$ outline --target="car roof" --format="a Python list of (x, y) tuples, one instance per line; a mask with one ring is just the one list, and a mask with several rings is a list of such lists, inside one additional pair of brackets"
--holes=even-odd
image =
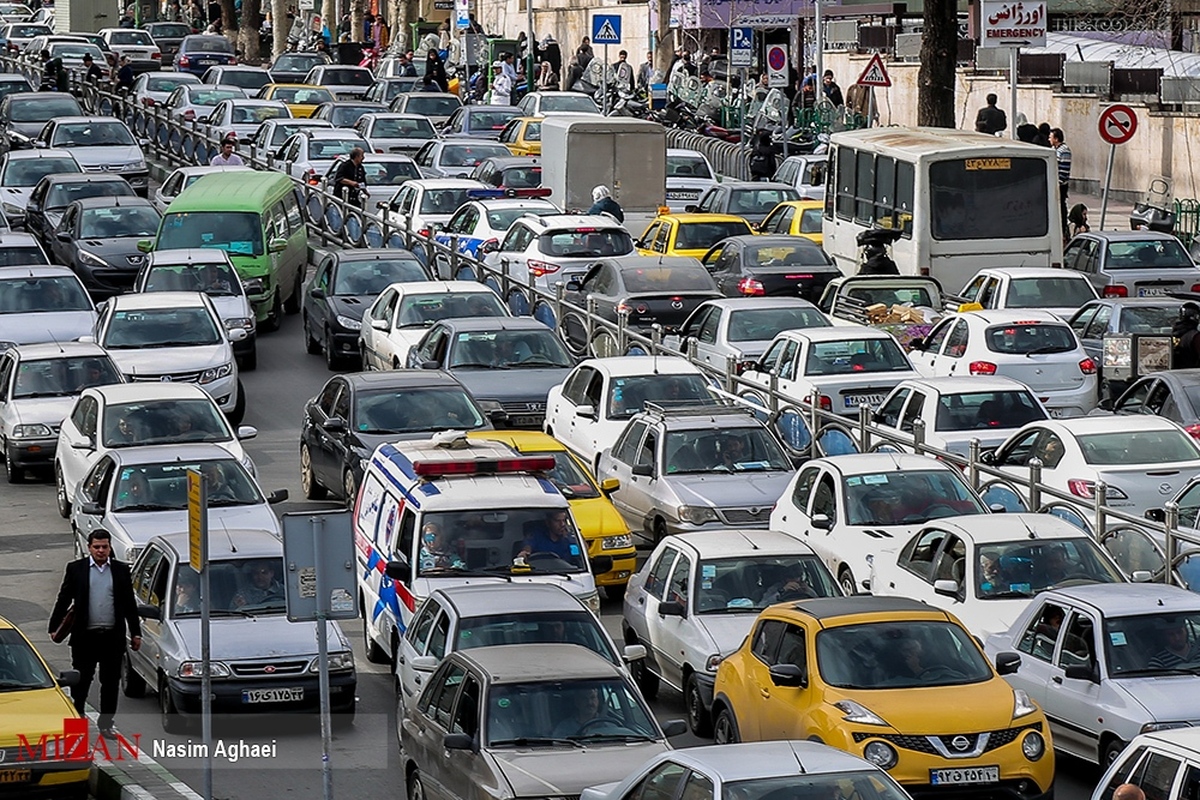
[(571, 644), (558, 644), (524, 643), (517, 645), (490, 646), (457, 651), (452, 657), (471, 664), (486, 676), (491, 684), (538, 682), (544, 681), (620, 677), (623, 673), (616, 665), (586, 648)]
[(1131, 297), (1102, 297), (1089, 300), (1083, 305), (1088, 306), (1103, 304), (1116, 308), (1133, 307), (1178, 306), (1189, 300), (1183, 298), (1175, 298), (1162, 295), (1157, 296)]
[(1013, 308), (1009, 309), (976, 310), (959, 313), (958, 317), (970, 320), (980, 320), (989, 325), (1017, 324), (1024, 322), (1051, 323), (1061, 325), (1066, 324), (1061, 317), (1044, 310)]
[(977, 274), (986, 274), (992, 276), (1007, 276), (1013, 279), (1022, 278), (1062, 278), (1086, 280), (1086, 276), (1082, 273), (1067, 269), (1057, 268), (1017, 267), (994, 267), (979, 270)]
[(1090, 584), (1052, 589), (1047, 593), (1078, 603), (1088, 605), (1106, 617), (1130, 616), (1145, 613), (1156, 614), (1200, 610), (1200, 595), (1174, 585), (1147, 582), (1122, 584), (1115, 586), (1111, 584)]
[(146, 198), (138, 196), (118, 196), (110, 195), (84, 198), (72, 201), (72, 204), (84, 209), (118, 207), (141, 207), (153, 209), (153, 204)]
[[(6, 230), (0, 232), (0, 246), (33, 245), (41, 246), (34, 234), (27, 232)], [(0, 273), (0, 276), (15, 277), (42, 277), (42, 275), (25, 274), (21, 275), (4, 273)], [(10, 269), (24, 270), (30, 267), (18, 266)], [(41, 266), (52, 266), (50, 265), (35, 265), (34, 268)], [(68, 268), (67, 272), (72, 272)]]
[(488, 163), (500, 168), (523, 166), (541, 166), (542, 162), (539, 156), (514, 156), (510, 155), (506, 156), (497, 155), (484, 158), (483, 163)]
[(964, 538), (968, 538), (982, 546), (990, 543), (1020, 540), (1071, 539), (1087, 537), (1087, 533), (1071, 523), (1053, 514), (1037, 513), (1005, 513), (1001, 514), (981, 514), (933, 519), (926, 522), (925, 526), (957, 529)]
[(724, 405), (713, 401), (700, 401), (683, 409), (675, 410), (669, 405), (660, 410), (648, 409), (637, 412), (634, 416), (652, 425), (661, 427), (669, 431), (690, 430), (728, 430), (734, 428), (766, 428), (749, 407)]
[[(1037, 424), (1064, 431), (1074, 435), (1082, 435), (1114, 432), (1114, 417), (1106, 415), (1100, 416), (1079, 417), (1051, 420), (1034, 423), (1030, 423), (1031, 426)], [(1122, 415), (1120, 419), (1119, 430), (1124, 433), (1130, 433), (1142, 431), (1180, 430), (1179, 426), (1166, 418), (1152, 415)]]
[(563, 443), (549, 435), (539, 431), (529, 430), (482, 430), (468, 432), (468, 438), (474, 440), (484, 440), (501, 443), (509, 446), (519, 452), (569, 452), (567, 447)]
[(462, 384), (448, 373), (438, 370), (402, 369), (373, 372), (348, 373), (341, 376), (352, 387), (365, 389), (384, 388), (449, 387), (463, 389)]
[(150, 400), (169, 399), (188, 399), (205, 397), (201, 388), (198, 394), (199, 384), (179, 382), (165, 382), (149, 381), (114, 384), (92, 387), (86, 391), (98, 394), (104, 399), (106, 405)]
[(185, 176), (215, 174), (213, 173), (235, 170), (249, 170), (253, 168), (243, 165), (226, 165), (222, 166), (204, 165), (198, 166), (190, 166), (177, 168), (170, 173), (172, 175), (178, 173)]
[(55, 173), (42, 177), (46, 182), (53, 184), (107, 182), (115, 182), (128, 183), (121, 175), (114, 173)]
[(215, 248), (179, 248), (152, 251), (148, 256), (148, 262), (150, 266), (161, 266), (186, 265), (196, 262), (208, 264), (215, 262), (231, 263), (226, 251)]
[(203, 299), (204, 295), (200, 292), (192, 292), (173, 291), (169, 292), (154, 292), (118, 295), (114, 296), (110, 301), (114, 309), (127, 310), (189, 307), (201, 307), (205, 305)]
[(941, 377), (906, 379), (897, 386), (926, 387), (943, 395), (965, 394), (988, 391), (1007, 391), (1020, 390), (1029, 391), (1026, 385), (1014, 379), (999, 375), (989, 376), (973, 376)]
[(509, 208), (525, 208), (530, 209), (547, 208), (558, 209), (548, 197), (501, 197), (499, 198), (488, 198), (470, 201), (481, 206), (486, 210), (493, 210)]
[(436, 323), (456, 331), (529, 330), (549, 330), (543, 323), (531, 317), (498, 317), (464, 318), (450, 318), (441, 320)]
[(795, 187), (789, 184), (780, 182), (763, 182), (741, 181), (724, 181), (721, 186), (732, 189), (750, 190), (755, 189), (786, 189), (792, 192), (796, 192)]
[(659, 215), (653, 222), (672, 221), (681, 224), (694, 224), (710, 222), (746, 222), (741, 216), (724, 213), (692, 212)]
[(351, 129), (319, 126), (313, 126), (300, 130), (296, 131), (293, 135), (306, 137), (312, 139), (339, 139), (352, 138), (362, 140), (361, 136), (358, 132)]
[(437, 189), (472, 189), (489, 188), (480, 181), (464, 178), (427, 178), (406, 181), (405, 185), (424, 190)]
[(417, 259), (416, 255), (411, 251), (403, 248), (355, 248), (353, 249), (335, 250), (331, 252), (339, 263), (348, 262), (361, 262), (377, 260), (389, 260), (398, 258)]
[(867, 338), (872, 339), (891, 338), (890, 334), (880, 329), (861, 325), (840, 325), (828, 327), (786, 330), (781, 335), (785, 334), (790, 337), (806, 339), (812, 342), (842, 341), (854, 338)]
[(918, 470), (922, 471), (947, 469), (945, 462), (937, 461), (926, 456), (904, 453), (856, 453), (811, 460), (808, 464), (822, 462), (830, 466), (843, 475), (855, 475), (885, 472)]
[(54, 118), (54, 121), (59, 124), (72, 123), (119, 123), (123, 126), (128, 127), (122, 120), (110, 116), (92, 115), (74, 115)]
[(589, 359), (581, 363), (595, 368), (610, 376), (617, 377), (635, 375), (666, 374), (700, 374), (699, 368), (685, 358), (672, 356), (651, 358), (643, 356), (620, 356), (608, 358)]
[(875, 767), (856, 756), (816, 742), (772, 740), (755, 742), (700, 746), (667, 751), (656, 757), (658, 763), (669, 761), (694, 769), (699, 773), (718, 777), (722, 783), (727, 783), (776, 777), (875, 771)]
[(514, 105), (485, 105), (472, 105), (464, 106), (468, 115), (479, 112), (489, 111), (514, 112), (520, 112), (520, 109)]
[(550, 611), (586, 611), (586, 607), (572, 595), (557, 585), (541, 583), (513, 583), (509, 584), (485, 584), (450, 586), (437, 589), (431, 594), (440, 596), (463, 618), (490, 616), (498, 614), (509, 615)]
[(751, 235), (742, 235), (729, 237), (724, 241), (734, 241), (749, 245), (773, 246), (784, 245), (820, 249), (820, 246), (811, 240), (803, 237), (783, 234)]
[(794, 297), (771, 297), (743, 297), (706, 300), (702, 305), (731, 310), (744, 310), (782, 308), (801, 308), (819, 310), (817, 306), (810, 301)]
[(697, 150), (685, 148), (672, 148), (668, 147), (666, 151), (668, 157), (673, 156), (694, 156), (706, 159), (708, 158), (701, 152)]
[[(282, 541), (270, 532), (259, 529), (234, 529), (223, 529), (222, 534), (209, 537), (208, 547), (210, 560), (229, 558), (248, 559), (279, 556), (283, 555)], [(159, 541), (176, 554), (179, 564), (187, 563), (189, 556), (189, 534), (185, 533), (161, 534), (153, 537), (151, 541)]]
[(1171, 729), (1142, 734), (1135, 740), (1140, 743), (1152, 742), (1165, 744), (1171, 747), (1184, 749), (1200, 757), (1200, 728), (1189, 728)]
[[(0, 267), (0, 280), (17, 280), (31, 278), (60, 277), (73, 277), (78, 280), (76, 274), (68, 267), (59, 265), (43, 264), (39, 265)], [(23, 237), (21, 241), (36, 241), (31, 233), (6, 232), (0, 235), (0, 244), (6, 244), (8, 237)]]
[(815, 554), (808, 544), (790, 535), (777, 531), (757, 529), (721, 529), (723, 530), (689, 532), (672, 536), (666, 541), (692, 551), (701, 558), (742, 557), (746, 556), (787, 554), (810, 555)]
[(598, 227), (624, 230), (623, 226), (613, 218), (605, 215), (561, 214), (536, 217), (524, 218), (526, 223), (546, 229), (553, 228), (560, 228), (570, 230), (586, 227)]
[(66, 341), (61, 343), (18, 344), (12, 348), (20, 360), (29, 360), (55, 358), (85, 357), (89, 356), (100, 357), (107, 355), (106, 351), (97, 344), (81, 342)]
[[(180, 463), (215, 460), (238, 460), (228, 450), (216, 444), (210, 443), (186, 443), (188, 444), (149, 445), (121, 448), (108, 451), (107, 455), (124, 465), (145, 464), (173, 462)], [(220, 536), (212, 536), (212, 541), (218, 540)]]
[(1079, 236), (1085, 237), (1110, 241), (1180, 241), (1177, 237), (1171, 234), (1142, 229), (1144, 230), (1118, 230), (1090, 231)]
[(905, 597), (856, 595), (847, 597), (821, 598), (798, 601), (790, 608), (822, 621), (847, 616), (894, 613), (906, 614), (918, 613), (945, 617), (945, 612), (925, 603)]
[(461, 293), (487, 291), (491, 291), (489, 287), (474, 281), (415, 281), (411, 282), (400, 282), (389, 285), (387, 289), (396, 288), (403, 294), (442, 293)]
[[(21, 150), (11, 150), (4, 154), (3, 158), (7, 161), (24, 160), (53, 157), (56, 158), (69, 158), (74, 160), (74, 157), (69, 150), (61, 148), (49, 148), (45, 149)], [(10, 95), (7, 97), (13, 97), (17, 95)]]

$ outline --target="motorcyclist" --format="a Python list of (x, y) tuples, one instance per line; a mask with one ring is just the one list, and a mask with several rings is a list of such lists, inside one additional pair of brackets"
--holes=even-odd
[[(366, 189), (366, 172), (363, 166), (364, 152), (361, 147), (353, 147), (349, 153), (349, 157), (341, 163), (336, 173), (333, 190), (336, 196), (356, 205), (363, 205), (362, 196)], [(351, 190), (348, 195), (347, 189)]]
[(857, 235), (856, 242), (863, 251), (858, 275), (899, 275), (898, 267), (887, 251), (887, 246), (901, 237), (901, 231), (892, 229), (878, 228), (864, 231)]
[(1183, 369), (1200, 367), (1200, 305), (1194, 302), (1186, 302), (1181, 307), (1172, 329), (1172, 335), (1174, 339), (1173, 369)]

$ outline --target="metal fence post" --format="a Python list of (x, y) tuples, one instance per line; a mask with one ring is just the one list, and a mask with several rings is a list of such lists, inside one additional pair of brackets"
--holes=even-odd
[(1107, 484), (1102, 481), (1098, 481), (1095, 486), (1095, 492), (1093, 500), (1093, 504), (1095, 517), (1095, 535), (1098, 540), (1102, 539), (1105, 532), (1106, 522), (1106, 514)]
[(656, 323), (651, 326), (651, 354), (657, 354), (664, 349), (662, 344), (663, 336), (663, 329), (660, 323)]
[(566, 288), (564, 282), (560, 281), (555, 283), (554, 302), (554, 313), (555, 323), (559, 328), (563, 328), (563, 318), (562, 314)]
[(404, 236), (405, 248), (411, 252), (413, 245), (413, 237), (412, 228), (413, 218), (411, 212), (406, 216)]
[(594, 297), (589, 296), (587, 299), (586, 309), (587, 313), (585, 317), (585, 338), (584, 349), (586, 353), (595, 332), (594, 323), (597, 302)]
[(768, 397), (766, 398), (767, 406), (773, 414), (779, 410), (778, 391), (778, 377), (775, 373), (770, 373), (768, 384)]
[(914, 452), (919, 455), (923, 453), (925, 442), (926, 434), (924, 421), (920, 419), (915, 419), (913, 425)]
[(860, 444), (862, 452), (870, 452), (871, 448), (871, 432), (870, 428), (871, 414), (871, 410), (869, 406), (865, 404), (860, 404), (859, 409), (859, 428)]
[(968, 445), (968, 478), (971, 488), (977, 491), (980, 485), (980, 475), (978, 465), (981, 453), (981, 441), (977, 438), (972, 438)]
[(816, 438), (820, 427), (821, 418), (819, 411), (821, 395), (816, 390), (809, 396), (810, 408), (810, 429), (813, 437)]
[(450, 251), (449, 256), (450, 266), (449, 273), (446, 277), (447, 280), (455, 280), (459, 270), (460, 253), (459, 252), (459, 238), (458, 234), (451, 234), (449, 247)]
[(1163, 582), (1168, 584), (1173, 583), (1174, 568), (1178, 547), (1178, 540), (1176, 535), (1179, 519), (1179, 508), (1177, 503), (1169, 500), (1164, 506), (1165, 550), (1166, 558), (1163, 573)]
[(626, 352), (628, 343), (627, 335), (628, 333), (627, 328), (629, 311), (623, 310), (618, 310), (617, 316), (616, 335), (617, 354), (623, 355)]
[(1041, 504), (1041, 485), (1043, 462), (1038, 458), (1032, 458), (1029, 463), (1030, 472), (1029, 477), (1029, 511), (1036, 513), (1040, 510)]
[[(733, 356), (727, 356), (725, 360), (724, 369), (724, 389), (731, 394), (735, 394), (736, 365), (737, 361)], [(694, 343), (692, 347), (694, 349)]]

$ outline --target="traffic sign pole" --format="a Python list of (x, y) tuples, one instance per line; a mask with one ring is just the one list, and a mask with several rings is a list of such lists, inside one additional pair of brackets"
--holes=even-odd
[(1010, 103), (1009, 126), (1012, 139), (1016, 140), (1018, 94), (1017, 87), (1019, 59), (1019, 47), (1015, 46), (1010, 48)]
[(607, 43), (604, 46), (604, 68), (602, 71), (602, 86), (603, 100), (602, 111), (603, 115), (607, 116), (609, 112), (608, 72), (609, 68), (609, 47)]
[(1110, 144), (1110, 148), (1107, 162), (1104, 185), (1102, 195), (1102, 201), (1099, 225), (1099, 230), (1103, 231), (1106, 217), (1112, 174), (1115, 160), (1116, 144)]
[(1099, 118), (1098, 128), (1100, 137), (1110, 145), (1102, 196), (1102, 202), (1099, 226), (1102, 231), (1105, 223), (1113, 168), (1115, 159), (1116, 146), (1128, 142), (1136, 132), (1138, 123), (1136, 112), (1129, 106), (1122, 104), (1115, 104), (1104, 109)]

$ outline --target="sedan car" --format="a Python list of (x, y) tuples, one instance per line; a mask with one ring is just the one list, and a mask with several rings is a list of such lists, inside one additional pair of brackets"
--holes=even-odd
[(426, 178), (466, 178), (484, 158), (495, 156), (510, 156), (510, 151), (501, 143), (478, 139), (440, 139), (427, 142), (414, 157)]
[(65, 117), (48, 122), (34, 140), (34, 147), (67, 149), (85, 172), (111, 172), (125, 178), (139, 195), (145, 197), (148, 191), (149, 179), (148, 166), (141, 146), (125, 123), (110, 117)]
[(448, 137), (458, 137), (492, 139), (499, 139), (500, 134), (511, 120), (521, 115), (521, 110), (514, 106), (492, 105), (471, 105), (458, 108), (441, 128), (441, 135)]
[(807, 239), (819, 246), (823, 245), (823, 236), (822, 217), (825, 203), (819, 201), (801, 200), (781, 203), (771, 211), (757, 229), (764, 233), (783, 234)]
[(966, 285), (960, 294), (965, 301), (982, 305), (984, 309), (1038, 309), (1048, 311), (1063, 319), (1069, 319), (1083, 305), (1097, 298), (1098, 294), (1084, 274), (1072, 271), (1052, 268), (1013, 267), (1009, 268), (992, 268), (981, 270)]
[(725, 181), (711, 188), (703, 194), (694, 207), (689, 206), (684, 210), (691, 212), (734, 215), (742, 218), (752, 225), (759, 225), (775, 207), (784, 202), (802, 199), (796, 189), (785, 184)]
[(51, 251), (58, 263), (69, 265), (79, 276), (93, 297), (102, 299), (130, 290), (137, 273), (145, 262), (145, 256), (138, 248), (138, 241), (156, 235), (162, 217), (148, 200), (138, 197), (123, 198), (98, 196), (73, 201), (64, 211), (51, 243)]
[(1172, 234), (1142, 230), (1085, 232), (1075, 236), (1064, 249), (1063, 267), (1083, 273), (1102, 297), (1141, 297), (1167, 295), (1173, 292), (1200, 292), (1200, 271), (1179, 239)]
[(1194, 438), (1200, 439), (1200, 368), (1157, 372), (1137, 380), (1119, 397), (1110, 404), (1105, 404), (1113, 413), (1123, 415), (1146, 415), (1162, 417), (1176, 423)]
[(168, 63), (174, 63), (175, 56), (179, 49), (181, 41), (192, 32), (189, 25), (179, 22), (164, 22), (148, 22), (142, 26), (160, 48), (162, 55), (162, 60)]
[(780, 163), (771, 182), (792, 185), (801, 195), (801, 199), (824, 201), (828, 158), (826, 154), (807, 154), (787, 157)]
[(352, 128), (364, 114), (373, 113), (381, 113), (387, 111), (387, 107), (382, 104), (358, 100), (342, 100), (320, 104), (312, 113), (312, 118), (327, 120), (336, 128)]
[(135, 193), (129, 182), (120, 176), (91, 173), (55, 173), (43, 177), (33, 188), (26, 207), (25, 227), (47, 246), (51, 246), (54, 234), (65, 210), (74, 200), (94, 197), (136, 197)]
[(365, 140), (353, 133), (339, 129), (304, 129), (292, 135), (279, 149), (274, 158), (285, 163), (287, 173), (295, 179), (315, 184), (328, 170), (333, 161), (339, 156), (348, 154), (355, 146), (366, 150), (369, 146)]
[(270, 75), (266, 70), (253, 66), (232, 64), (212, 66), (204, 72), (201, 79), (204, 84), (215, 85), (235, 86), (244, 90), (249, 95), (253, 95), (264, 86), (272, 82)]
[(223, 138), (235, 135), (240, 142), (248, 143), (251, 136), (265, 120), (275, 118), (292, 118), (291, 112), (285, 104), (279, 101), (234, 98), (220, 101), (207, 118), (207, 130), (211, 136)]
[(576, 92), (558, 91), (539, 91), (530, 93), (524, 96), (519, 103), (519, 108), (524, 116), (533, 117), (544, 117), (547, 113), (599, 114), (600, 110), (589, 95)]
[(631, 664), (636, 682), (646, 698), (655, 698), (661, 682), (683, 694), (690, 728), (696, 736), (710, 736), (714, 680), (720, 660), (735, 651), (752, 627), (756, 613), (775, 603), (819, 597), (837, 597), (843, 593), (828, 571), (807, 545), (788, 535), (770, 531), (739, 529), (679, 534), (660, 542), (629, 583), (624, 600), (622, 626), (625, 644), (645, 646), (646, 658)]
[(153, 71), (141, 73), (135, 81), (132, 91), (134, 103), (149, 107), (153, 107), (162, 103), (179, 87), (183, 85), (195, 85), (200, 84), (199, 78), (189, 73), (183, 72), (161, 72)]
[(0, 147), (5, 151), (32, 147), (32, 141), (43, 128), (48, 121), (63, 117), (81, 116), (84, 112), (74, 96), (64, 93), (39, 91), (10, 94), (0, 99)]
[(842, 275), (833, 261), (819, 246), (800, 237), (776, 233), (765, 235), (737, 235), (718, 242), (700, 259), (712, 275), (720, 291), (727, 297), (776, 296), (796, 296), (814, 302), (820, 298), (829, 282)]
[(535, 117), (518, 117), (509, 121), (499, 137), (499, 141), (507, 147), (514, 156), (539, 156), (541, 152), (541, 118)]
[(301, 84), (291, 84), (271, 83), (261, 87), (254, 96), (259, 99), (278, 100), (283, 102), (289, 107), (294, 118), (307, 118), (311, 116), (319, 105), (335, 101), (333, 95), (324, 87)]
[(413, 154), (428, 142), (439, 137), (428, 118), (414, 114), (370, 113), (361, 116), (354, 125), (354, 129), (370, 143), (370, 151), (377, 154), (390, 153)]
[(667, 174), (665, 199), (672, 213), (682, 213), (686, 205), (697, 203), (702, 194), (717, 183), (711, 164), (703, 153), (695, 150), (668, 148), (666, 166)]
[(480, 182), (461, 178), (424, 178), (404, 182), (389, 199), (379, 202), (384, 220), (397, 227), (410, 229), (424, 236), (431, 236), (436, 226), (445, 224), (458, 209), (470, 199), (472, 192), (489, 188)]
[(245, 91), (237, 87), (229, 86), (213, 86), (206, 84), (180, 86), (161, 104), (171, 118), (182, 122), (194, 121), (204, 121), (215, 109), (217, 105), (226, 100), (243, 99), (247, 97)]
[(723, 373), (730, 361), (734, 363), (734, 372), (738, 374), (760, 358), (776, 335), (782, 331), (830, 326), (830, 320), (810, 302), (797, 298), (771, 298), (741, 297), (706, 301), (696, 308), (675, 332), (662, 338), (665, 346), (690, 354), (691, 359)]
[(0, 228), (0, 266), (5, 267), (28, 265), (47, 265), (51, 263), (46, 251), (32, 234), (28, 233), (5, 231)]
[(1105, 353), (1105, 339), (1130, 337), (1136, 335), (1170, 336), (1184, 299), (1164, 297), (1105, 297), (1086, 304), (1067, 322), (1079, 338), (1084, 349), (1097, 365), (1100, 401), (1114, 402), (1131, 384), (1137, 376), (1135, 363), (1132, 354), (1110, 346), (1110, 352)]
[(329, 64), (330, 60), (327, 54), (323, 52), (306, 51), (280, 53), (269, 66), (271, 80), (277, 83), (301, 83), (311, 70), (316, 66)]
[(752, 235), (753, 231), (743, 218), (724, 214), (704, 214), (687, 213), (659, 216), (652, 221), (635, 244), (643, 255), (679, 255), (700, 258), (706, 255), (713, 246), (731, 237)]
[(377, 68), (375, 81), (365, 94), (364, 99), (374, 102), (378, 102), (388, 105), (399, 95), (408, 92), (420, 90), (421, 80), (414, 77), (380, 77), (382, 73)]
[[(52, 35), (53, 31), (47, 25), (29, 22), (13, 22), (0, 27), (0, 47), (6, 54), (13, 55), (19, 54), (34, 37), (45, 35)], [(32, 87), (27, 85), (26, 91), (32, 91)]]
[(112, 51), (120, 57), (126, 58), (130, 67), (137, 73), (159, 71), (162, 67), (162, 51), (148, 31), (138, 29), (118, 28), (102, 28), (98, 33)]
[(29, 200), (35, 186), (48, 175), (71, 173), (82, 173), (83, 169), (70, 151), (63, 149), (38, 149), (40, 150), (10, 151), (0, 157), (0, 209), (9, 226), (19, 226), (24, 224)]
[(470, 177), (492, 187), (516, 191), (521, 190), (536, 189), (542, 186), (542, 166), (538, 157), (491, 156), (485, 159), (478, 164)]
[(395, 113), (420, 115), (428, 118), (435, 127), (445, 124), (455, 111), (463, 106), (461, 99), (456, 94), (429, 92), (413, 92), (399, 95), (391, 103), (388, 110)]
[(303, 80), (304, 84), (324, 86), (338, 99), (361, 99), (376, 79), (368, 68), (358, 66), (325, 64), (318, 64), (313, 66)]
[(250, 167), (233, 165), (223, 166), (208, 166), (190, 166), (177, 168), (168, 174), (151, 196), (151, 202), (160, 213), (165, 213), (171, 202), (184, 190), (192, 185), (203, 176), (217, 172), (245, 170), (251, 169)]
[[(462, 205), (434, 235), (435, 241), (448, 247), (455, 247), (459, 253), (477, 258), (497, 249), (514, 222), (525, 215), (544, 216), (561, 214), (561, 210), (549, 200), (533, 196), (499, 197), (504, 192), (483, 190), (471, 193), (474, 198)], [(449, 275), (450, 261), (443, 253), (434, 253), (434, 263), (440, 277), (450, 279), (460, 277)]]
[[(366, 177), (366, 188), (368, 193), (379, 192), (386, 196), (395, 192), (397, 187), (411, 180), (418, 180), (422, 176), (412, 157), (398, 153), (370, 154), (362, 164)], [(325, 191), (332, 191), (342, 164), (349, 156), (344, 154), (335, 157), (319, 180), (318, 185)]]
[[(74, 340), (92, 333), (97, 316), (95, 306), (77, 277), (69, 268), (61, 266), (30, 266), (28, 258), (19, 266), (0, 266), (0, 341), (4, 346), (45, 342), (62, 342)], [(0, 248), (5, 237), (0, 236)], [(30, 245), (37, 247), (36, 240)]]
[(298, 132), (311, 129), (329, 129), (333, 127), (328, 120), (315, 120), (308, 118), (278, 118), (265, 120), (250, 136), (250, 142), (268, 155), (277, 152), (287, 139)]

